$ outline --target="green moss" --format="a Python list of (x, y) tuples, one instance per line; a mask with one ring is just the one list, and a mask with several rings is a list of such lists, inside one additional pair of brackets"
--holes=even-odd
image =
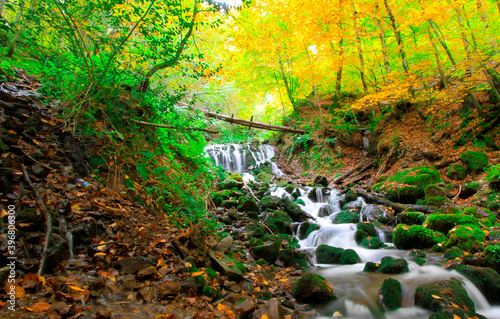
[(395, 259), (391, 257), (384, 257), (381, 261), (381, 262), (378, 268), (378, 272), (386, 274), (397, 274), (404, 273), (409, 271), (407, 261), (403, 259)]
[(255, 259), (259, 259), (261, 258), (272, 264), (273, 263), (275, 262), (278, 257), (281, 246), (279, 241), (274, 241), (272, 242), (264, 245), (256, 246), (251, 248), (250, 251), (253, 254)]
[(408, 226), (408, 225), (401, 224), (396, 227), (393, 233), (393, 241), (396, 247), (400, 249), (422, 249), (429, 248), (433, 246), (438, 243), (442, 242), (444, 238), (441, 233), (433, 231), (423, 226), (419, 225)]
[(445, 258), (449, 260), (453, 260), (464, 255), (464, 250), (458, 247), (454, 246), (450, 248), (445, 252), (444, 257)]
[(467, 169), (462, 165), (460, 164), (453, 164), (449, 166), (447, 171), (446, 174), (450, 179), (455, 180), (462, 180), (466, 177), (467, 173)]
[(295, 283), (292, 288), (292, 294), (297, 301), (317, 304), (331, 301), (336, 299), (335, 295), (332, 288), (326, 279), (316, 274), (308, 272), (301, 276)]
[(385, 279), (379, 291), (379, 301), (383, 308), (387, 310), (395, 310), (401, 307), (402, 303), (402, 287), (399, 281), (392, 278), (387, 278), (389, 279)]
[(461, 154), (460, 158), (463, 163), (470, 171), (475, 172), (482, 172), (488, 165), (488, 159), (486, 154), (481, 152), (468, 151)]
[(318, 230), (322, 227), (320, 225), (319, 225), (308, 221), (304, 222), (300, 225), (299, 234), (298, 234), (300, 239), (304, 239), (308, 237), (310, 233), (311, 233), (316, 230)]
[(378, 268), (378, 264), (377, 264), (373, 262), (367, 262), (364, 267), (363, 272), (377, 272)]
[(370, 249), (377, 249), (383, 246), (384, 244), (377, 238), (379, 237), (366, 237), (361, 241), (360, 246)]
[(344, 249), (330, 246), (324, 244), (317, 247), (315, 252), (317, 260), (317, 263), (328, 264), (339, 264), (341, 258), (344, 251)]
[(422, 258), (418, 257), (417, 257), (412, 260), (420, 266), (423, 266), (426, 262), (426, 260)]
[(242, 274), (245, 274), (246, 270), (245, 266), (240, 262), (237, 261), (234, 263), (236, 267), (240, 270)]
[(373, 224), (374, 223), (368, 222), (364, 222), (362, 223), (358, 223), (357, 225), (357, 229), (365, 231), (368, 235), (373, 236), (377, 236), (377, 233)]
[(492, 189), (497, 190), (495, 191), (500, 191), (500, 164), (498, 165), (492, 166), (488, 171), (486, 180), (488, 181)]
[(463, 212), (465, 216), (466, 215), (473, 216), (479, 221), (482, 226), (487, 227), (492, 227), (496, 222), (497, 224), (498, 220), (495, 215), (489, 209), (485, 208), (481, 208), (474, 206), (469, 206), (471, 207), (466, 207)]
[(456, 270), (470, 280), (483, 294), (490, 303), (495, 304), (500, 304), (500, 276), (497, 272), (490, 268), (476, 267), (461, 265), (456, 268)]
[(447, 234), (451, 229), (458, 225), (466, 225), (479, 226), (478, 220), (472, 216), (465, 215), (459, 214), (432, 214), (427, 217), (424, 225), (428, 228), (437, 231)]
[(363, 230), (359, 229), (355, 232), (355, 239), (357, 244), (359, 245), (362, 241), (365, 237), (366, 238), (371, 236)]
[(433, 282), (420, 286), (416, 289), (415, 296), (415, 305), (435, 312), (447, 307), (451, 307), (453, 303), (459, 307), (475, 311), (475, 307), (474, 303), (468, 295), (460, 280), (453, 278), (452, 279)]
[(426, 215), (422, 213), (418, 212), (405, 211), (397, 215), (398, 220), (399, 219), (400, 223), (408, 225), (422, 225), (426, 219)]
[(306, 269), (308, 268), (307, 256), (305, 252), (293, 249), (283, 249), (280, 253), (278, 257), (278, 259), (282, 261), (286, 267), (298, 266), (299, 268)]
[(220, 299), (222, 295), (221, 296), (221, 291), (212, 287), (206, 286), (204, 286), (202, 290), (201, 294), (208, 297), (212, 299), (212, 301)]
[(299, 205), (305, 205), (305, 202), (301, 199), (297, 199), (295, 203)]
[(445, 202), (449, 201), (447, 197), (441, 197), (438, 196), (434, 197), (426, 197), (424, 201), (424, 204), (430, 206), (442, 206)]
[(448, 235), (448, 239), (443, 246), (446, 248), (450, 248), (454, 246), (469, 252), (476, 252), (481, 246), (485, 239), (485, 235), (478, 227), (474, 226), (457, 226), (451, 230)]
[(340, 212), (334, 217), (333, 222), (333, 223), (337, 224), (348, 223), (357, 223), (359, 220), (359, 209), (358, 211), (357, 209), (352, 211), (346, 210)]
[(231, 179), (239, 183), (243, 183), (243, 181), (242, 176), (238, 173), (235, 172), (233, 173), (228, 177)]
[(216, 271), (210, 268), (208, 269), (206, 269), (205, 272), (210, 279), (213, 279), (218, 277), (218, 275)]
[(346, 249), (342, 254), (341, 258), (340, 259), (340, 264), (345, 265), (355, 264), (360, 262), (360, 259), (358, 255), (355, 250), (350, 249)]
[(469, 319), (473, 318), (474, 319), (489, 319), (473, 311), (469, 311), (461, 308), (451, 307), (449, 308), (444, 308), (428, 317), (428, 319)]

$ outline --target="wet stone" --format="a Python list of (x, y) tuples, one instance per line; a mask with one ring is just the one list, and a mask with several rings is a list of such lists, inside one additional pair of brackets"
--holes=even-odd
[(153, 301), (155, 296), (154, 288), (150, 286), (149, 286), (140, 290), (139, 293), (144, 300), (144, 301), (148, 302), (148, 303)]
[(219, 252), (224, 253), (230, 249), (233, 243), (233, 238), (229, 235), (228, 235), (219, 242), (215, 248), (215, 250)]
[(279, 301), (277, 299), (273, 299), (268, 301), (258, 309), (255, 311), (253, 315), (253, 319), (259, 319), (266, 318), (263, 316), (267, 316), (270, 319), (284, 319), (284, 313)]
[(138, 280), (139, 279), (143, 280), (147, 279), (151, 279), (153, 280), (157, 278), (161, 278), (161, 276), (156, 269), (156, 267), (152, 266), (150, 266), (139, 271), (136, 276)]
[(161, 299), (161, 300), (171, 298), (176, 296), (181, 290), (181, 285), (179, 282), (173, 281), (166, 281), (158, 287), (158, 292), (157, 290), (158, 298)]
[(154, 260), (150, 258), (139, 256), (141, 257), (131, 257), (122, 259), (117, 262), (116, 265), (121, 271), (127, 274), (130, 274), (138, 272), (141, 270), (151, 266), (155, 266), (156, 264)]

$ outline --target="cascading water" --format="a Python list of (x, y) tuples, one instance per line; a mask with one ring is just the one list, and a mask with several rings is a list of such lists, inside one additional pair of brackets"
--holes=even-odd
[[(467, 279), (456, 271), (450, 271), (436, 265), (430, 265), (420, 266), (412, 261), (408, 261), (409, 272), (395, 275), (363, 272), (366, 262), (380, 263), (383, 257), (403, 258), (408, 259), (410, 251), (394, 249), (393, 244), (388, 244), (386, 248), (376, 249), (363, 248), (356, 243), (355, 236), (358, 224), (352, 223), (335, 224), (335, 218), (341, 211), (340, 202), (344, 197), (336, 190), (306, 187), (295, 189), (293, 193), (300, 194), (296, 200), (304, 211), (315, 219), (308, 222), (321, 226), (318, 230), (313, 231), (305, 238), (299, 238), (299, 244), (302, 250), (313, 252), (321, 244), (355, 250), (362, 262), (350, 265), (317, 264), (316, 268), (311, 270), (326, 278), (341, 298), (317, 310), (324, 316), (319, 318), (331, 318), (332, 314), (339, 312), (346, 318), (358, 319), (381, 318), (389, 319), (404, 318), (427, 318), (433, 313), (415, 306), (414, 301), (415, 290), (420, 285), (439, 280), (449, 279), (453, 277), (460, 279), (476, 307), (476, 312), (490, 318), (500, 318), (500, 307), (492, 307), (478, 289)], [(403, 299), (402, 308), (384, 313), (378, 304), (378, 292), (384, 280), (390, 277), (396, 279), (401, 282), (403, 289)], [(367, 205), (361, 197), (356, 200), (347, 204), (344, 208), (360, 210), (360, 221), (373, 220), (382, 213), (373, 205)], [(271, 190), (271, 195), (283, 198), (294, 198), (284, 188), (276, 187)], [(380, 241), (386, 242), (385, 234), (382, 229), (376, 229)], [(299, 225), (295, 233), (300, 234), (303, 225)], [(325, 199), (323, 195), (328, 192), (329, 196)], [(311, 260), (316, 263), (315, 256)], [(436, 255), (435, 259), (442, 258)], [(330, 206), (326, 210), (325, 205)]]
[(212, 160), (216, 166), (221, 166), (228, 171), (242, 173), (248, 172), (252, 168), (258, 167), (264, 163), (269, 162), (272, 168), (272, 174), (279, 176), (283, 176), (282, 172), (275, 163), (271, 161), (275, 154), (273, 146), (267, 145), (259, 145), (257, 146), (250, 144), (215, 144), (207, 145), (205, 148), (206, 153)]

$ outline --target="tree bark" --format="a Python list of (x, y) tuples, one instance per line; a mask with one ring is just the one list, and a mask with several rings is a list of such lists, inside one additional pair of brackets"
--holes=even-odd
[(360, 34), (360, 30), (357, 25), (357, 12), (353, 1), (352, 5), (353, 9), (353, 24), (355, 32), (357, 45), (359, 61), (360, 61), (360, 75), (362, 83), (364, 94), (367, 95), (368, 91), (365, 73), (365, 64), (362, 47), (361, 42)]
[[(24, 8), (24, 2), (23, 0), (20, 4), (20, 8), (16, 16), (16, 21), (15, 23), (18, 28), (16, 32), (9, 48), (9, 52), (5, 56), (10, 58), (12, 57), (15, 50), (16, 43), (21, 33), (24, 29), (25, 25), (25, 23), (21, 21), (22, 16), (22, 12)], [(28, 15), (32, 14), (36, 6), (37, 2), (37, 0), (32, 0), (28, 11)]]
[(395, 35), (396, 41), (398, 45), (400, 58), (401, 58), (401, 63), (405, 73), (409, 73), (409, 67), (406, 56), (406, 53), (404, 49), (402, 38), (401, 34), (398, 28), (396, 23), (395, 18), (389, 5), (387, 0), (384, 0), (384, 3), (389, 16), (390, 23), (393, 29), (393, 31)]
[(444, 71), (441, 59), (439, 55), (439, 52), (433, 37), (432, 32), (429, 27), (428, 29), (427, 27), (427, 34), (432, 45), (435, 58), (437, 67), (439, 72), (442, 83), (444, 88), (447, 88), (447, 85)]
[(356, 189), (356, 194), (362, 197), (375, 202), (381, 204), (388, 206), (392, 208), (397, 212), (401, 212), (411, 208), (416, 211), (427, 213), (431, 213), (437, 209), (435, 206), (416, 205), (404, 204), (395, 203), (388, 200), (372, 194), (370, 194), (360, 189)]
[[(386, 75), (389, 75), (390, 71), (390, 63), (388, 57), (388, 53), (386, 43), (385, 35), (381, 21), (382, 20), (377, 17), (376, 18), (378, 29), (379, 37), (381, 42), (382, 52), (384, 60), (384, 63)], [(376, 4), (377, 14), (380, 10), (380, 8), (378, 4)]]
[(299, 111), (296, 104), (295, 100), (293, 96), (293, 91), (287, 77), (287, 75), (285, 71), (282, 58), (281, 59), (281, 55), (279, 58), (280, 72), (283, 82), (284, 83), (286, 92), (289, 99), (295, 112)]

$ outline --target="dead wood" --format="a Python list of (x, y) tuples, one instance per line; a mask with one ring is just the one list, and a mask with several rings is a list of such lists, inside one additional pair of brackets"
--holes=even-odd
[(356, 189), (356, 194), (364, 198), (374, 202), (388, 206), (392, 208), (397, 212), (401, 212), (406, 210), (410, 208), (416, 211), (427, 213), (431, 213), (436, 210), (436, 206), (419, 205), (403, 204), (395, 203), (372, 194), (370, 194), (360, 189)]

